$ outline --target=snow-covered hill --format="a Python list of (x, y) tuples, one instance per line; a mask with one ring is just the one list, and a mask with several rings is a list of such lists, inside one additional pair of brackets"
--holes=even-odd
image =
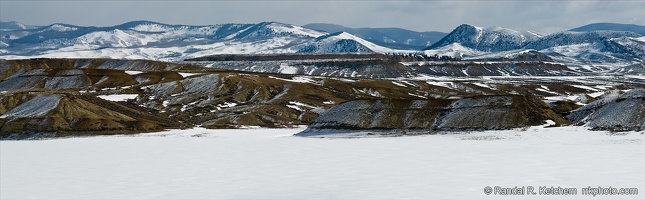
[[(121, 58), (133, 59), (178, 60), (215, 54), (246, 54), (269, 53), (321, 52), (327, 53), (350, 52), (390, 52), (390, 49), (379, 46), (347, 33), (332, 35), (323, 38), (327, 33), (292, 25), (275, 22), (266, 22), (255, 24), (226, 24), (202, 26), (176, 25), (171, 25), (147, 21), (134, 21), (111, 27), (83, 27), (64, 24), (53, 24), (48, 26), (32, 29), (3, 29), (0, 35), (5, 35), (0, 42), (0, 58), (63, 57), (61, 58), (80, 57)], [(313, 50), (314, 46), (323, 48)]]
[(483, 28), (465, 24), (458, 27), (441, 40), (428, 48), (425, 52), (430, 55), (448, 56), (472, 60), (487, 60), (513, 57), (519, 52), (537, 51), (552, 58), (556, 62), (578, 67), (583, 66), (598, 65), (611, 68), (621, 67), (643, 62), (645, 55), (645, 38), (638, 33), (626, 31), (603, 30), (583, 31), (566, 31), (544, 36), (528, 31), (518, 31), (497, 27)]
[(526, 48), (537, 49), (541, 52), (554, 57), (565, 57), (564, 59), (570, 58), (587, 61), (611, 64), (620, 63), (636, 63), (644, 61), (645, 57), (645, 42), (641, 41), (644, 37), (632, 32), (598, 31), (581, 33), (577, 32), (568, 32), (551, 35), (526, 46)]
[(434, 31), (420, 32), (398, 28), (351, 28), (335, 24), (317, 23), (313, 23), (302, 26), (310, 29), (326, 31), (330, 33), (341, 32), (346, 32), (382, 46), (395, 49), (418, 50), (424, 49), (438, 41), (442, 38), (447, 35), (447, 33)]
[(338, 32), (318, 37), (312, 42), (306, 44), (297, 51), (300, 53), (336, 53), (359, 52), (378, 52), (382, 53), (389, 52), (393, 52), (394, 50), (380, 46), (348, 33), (344, 32)]
[(466, 24), (462, 24), (442, 39), (428, 48), (429, 49), (434, 49), (453, 44), (454, 43), (458, 43), (462, 46), (481, 51), (489, 52), (498, 51), (503, 51), (517, 49), (521, 48), (525, 45), (541, 37), (541, 35), (530, 31), (517, 31), (505, 28), (497, 27), (490, 27), (484, 28)]
[(642, 36), (634, 32), (616, 31), (601, 31), (579, 32), (572, 32), (568, 31), (566, 32), (556, 33), (538, 39), (524, 46), (524, 48), (540, 50), (554, 47), (570, 45), (589, 43), (598, 42), (608, 39), (612, 38), (629, 37), (638, 37)]
[(643, 35), (645, 35), (645, 26), (638, 25), (632, 24), (607, 23), (592, 23), (594, 24), (589, 24), (584, 26), (572, 29), (569, 31), (582, 32), (595, 31), (602, 30), (623, 31), (628, 31), (637, 33)]
[(31, 26), (20, 23), (18, 22), (13, 21), (9, 22), (0, 22), (0, 30), (4, 31), (19, 30), (23, 30), (32, 28), (36, 28), (33, 26)]

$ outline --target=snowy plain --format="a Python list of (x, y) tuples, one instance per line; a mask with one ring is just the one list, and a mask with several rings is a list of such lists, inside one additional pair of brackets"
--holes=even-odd
[(583, 127), (564, 127), (554, 128), (532, 127), (527, 130), (494, 131), (453, 134), (395, 137), (329, 138), (311, 138), (291, 136), (305, 128), (292, 129), (264, 129), (210, 130), (198, 128), (187, 130), (173, 130), (129, 136), (106, 136), (24, 141), (0, 141), (0, 200), (17, 199), (551, 199), (555, 196), (510, 196), (484, 195), (483, 187), (546, 186), (577, 187), (579, 195), (554, 197), (560, 199), (643, 199), (645, 194), (633, 196), (586, 196), (579, 194), (582, 187), (624, 187), (645, 189), (645, 135), (641, 132), (631, 132), (621, 135), (591, 131)]

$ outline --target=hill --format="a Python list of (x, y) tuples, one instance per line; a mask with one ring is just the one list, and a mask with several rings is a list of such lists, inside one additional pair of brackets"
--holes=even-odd
[(637, 33), (641, 35), (645, 35), (645, 26), (632, 24), (607, 23), (592, 23), (594, 24), (590, 24), (569, 30), (569, 31), (580, 32), (597, 31), (601, 30), (618, 31), (624, 31)]
[(335, 24), (313, 23), (302, 26), (311, 29), (323, 31), (331, 33), (340, 32), (346, 32), (381, 46), (394, 49), (421, 50), (438, 41), (446, 35), (446, 33), (434, 31), (422, 32), (413, 31), (399, 28), (351, 28)]

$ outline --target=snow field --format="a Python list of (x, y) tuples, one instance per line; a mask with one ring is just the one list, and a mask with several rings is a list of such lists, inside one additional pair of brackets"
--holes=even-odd
[[(644, 134), (632, 132), (625, 135), (610, 135), (606, 132), (593, 132), (581, 127), (548, 128), (532, 127), (525, 131), (517, 130), (386, 138), (307, 138), (291, 136), (305, 128), (295, 129), (264, 129), (210, 130), (199, 128), (188, 130), (175, 130), (131, 136), (107, 136), (31, 141), (0, 141), (0, 199), (285, 199), (517, 199), (518, 197), (488, 196), (483, 193), (484, 186), (529, 186), (596, 187), (601, 186), (645, 188)], [(579, 194), (564, 199), (642, 199), (642, 196), (583, 196)], [(554, 196), (522, 196), (521, 199), (546, 199)]]

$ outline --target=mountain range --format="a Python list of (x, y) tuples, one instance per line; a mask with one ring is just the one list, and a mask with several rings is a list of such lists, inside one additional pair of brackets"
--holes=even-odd
[(600, 23), (588, 25), (566, 31), (545, 35), (530, 31), (521, 31), (498, 27), (481, 27), (465, 24), (459, 26), (449, 33), (433, 32), (418, 32), (395, 28), (348, 28), (343, 26), (330, 24), (311, 24), (299, 26), (275, 22), (265, 22), (254, 24), (225, 24), (198, 26), (186, 25), (173, 25), (147, 21), (134, 21), (110, 27), (78, 26), (58, 23), (45, 26), (30, 26), (15, 22), (0, 22), (0, 58), (9, 59), (41, 57), (68, 58), (96, 58), (141, 59), (173, 61), (219, 54), (261, 54), (296, 53), (417, 53), (424, 49), (423, 54), (456, 57), (460, 59), (494, 59), (504, 57), (528, 50), (534, 50), (551, 57), (554, 61), (572, 65), (584, 66), (589, 65), (627, 66), (643, 62), (645, 53), (645, 38), (642, 34), (645, 27), (637, 25)]

